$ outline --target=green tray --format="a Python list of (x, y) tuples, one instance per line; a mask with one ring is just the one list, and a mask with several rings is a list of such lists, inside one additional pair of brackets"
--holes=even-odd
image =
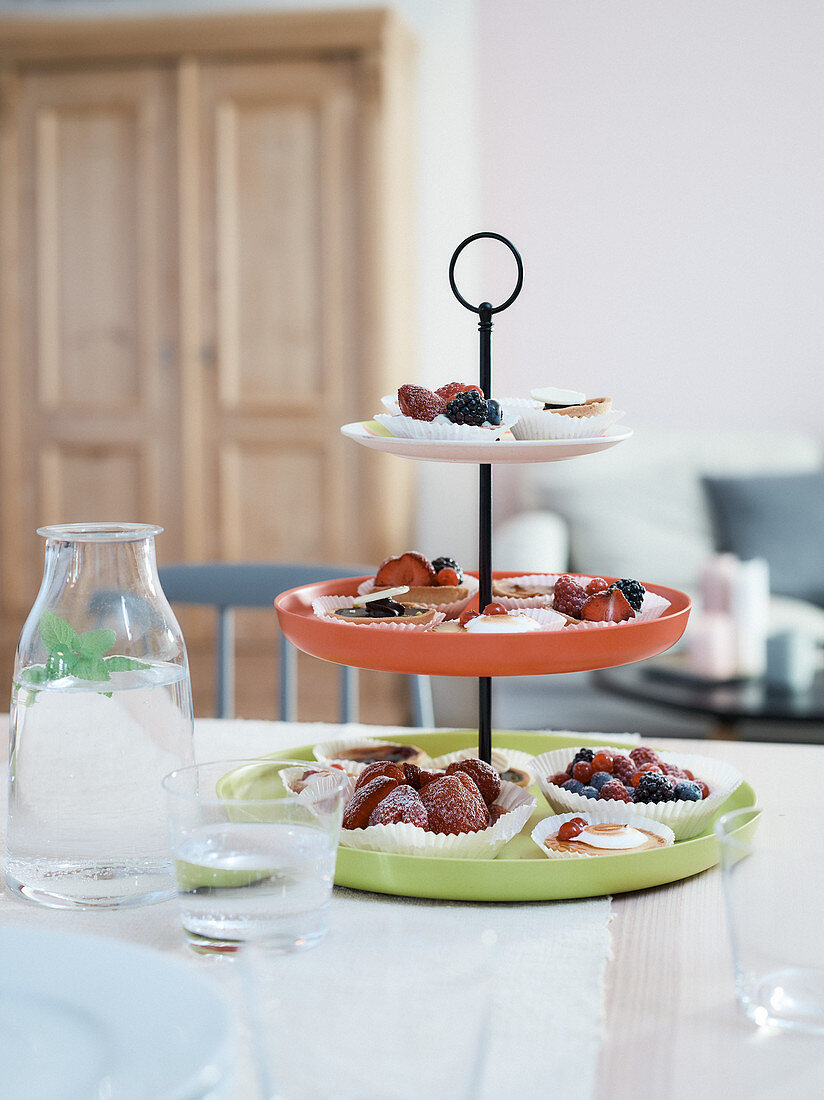
[[(515, 902), (593, 897), (644, 889), (687, 878), (717, 864), (720, 858), (712, 829), (667, 848), (573, 860), (550, 860), (543, 856), (529, 836), (536, 823), (553, 812), (536, 785), (537, 808), (522, 832), (507, 844), (495, 860), (466, 860), (378, 853), (338, 847), (335, 885), (366, 891), (413, 897), (464, 901)], [(494, 731), (493, 746), (516, 749), (536, 755), (559, 748), (596, 744), (628, 747), (626, 740), (611, 735), (549, 734), (509, 731)], [(412, 733), (407, 737), (392, 735), (392, 741), (414, 743), (434, 757), (477, 745), (477, 731), (459, 730), (433, 733)], [(719, 807), (718, 815), (757, 804), (753, 788), (745, 782)], [(314, 760), (312, 743), (271, 755), (275, 758)], [(757, 818), (738, 829), (741, 839), (749, 839), (755, 831)]]

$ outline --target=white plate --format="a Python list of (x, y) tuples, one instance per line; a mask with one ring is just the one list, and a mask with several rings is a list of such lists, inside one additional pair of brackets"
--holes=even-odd
[(633, 434), (631, 429), (619, 425), (609, 429), (604, 435), (596, 438), (522, 441), (506, 439), (486, 442), (445, 440), (420, 440), (372, 434), (366, 427), (366, 421), (344, 425), (341, 429), (343, 435), (368, 448), (408, 458), (423, 460), (491, 464), (560, 461), (607, 449), (625, 440)]
[(229, 1010), (212, 983), (176, 959), (152, 949), (99, 937), (18, 927), (4, 929), (0, 942), (0, 1033), (3, 1041), (1, 1097), (35, 1097), (44, 1100), (199, 1100), (231, 1078), (232, 1052)]

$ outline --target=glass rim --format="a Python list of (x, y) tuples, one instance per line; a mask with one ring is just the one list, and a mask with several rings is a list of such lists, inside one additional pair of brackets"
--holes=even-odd
[(111, 521), (109, 522), (74, 523), (47, 525), (37, 528), (36, 534), (50, 540), (85, 542), (100, 542), (115, 541), (119, 542), (136, 541), (158, 535), (163, 532), (164, 527), (154, 524)]
[(742, 819), (744, 815), (750, 815), (750, 820), (760, 818), (763, 813), (762, 807), (753, 804), (753, 806), (741, 807), (721, 815), (713, 822), (713, 831), (720, 845), (729, 848), (733, 848), (743, 853), (751, 853), (753, 849), (752, 841), (735, 835), (735, 831), (729, 831), (729, 823), (736, 819)]
[(269, 797), (243, 798), (224, 796), (213, 793), (206, 795), (175, 789), (174, 783), (178, 778), (190, 776), (207, 768), (225, 769), (226, 774), (245, 765), (258, 765), (308, 768), (314, 766), (329, 771), (332, 778), (338, 779), (337, 784), (330, 790), (322, 792), (322, 797), (343, 792), (349, 777), (345, 771), (334, 769), (319, 761), (298, 760), (256, 756), (231, 758), (203, 762), (176, 769), (162, 779), (161, 786), (168, 795), (193, 803), (241, 806), (269, 804), (275, 801), (280, 803), (301, 801), (303, 805), (306, 800), (300, 800), (300, 794), (290, 790), (284, 798), (273, 799)]

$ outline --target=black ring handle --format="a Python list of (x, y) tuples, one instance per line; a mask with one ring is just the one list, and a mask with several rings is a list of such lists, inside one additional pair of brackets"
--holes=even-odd
[[(523, 265), (521, 257), (514, 245), (506, 238), (499, 234), (492, 232), (479, 232), (465, 239), (456, 249), (451, 260), (449, 270), (449, 279), (451, 288), (456, 298), (465, 308), (480, 315), (483, 310), (489, 315), (502, 311), (512, 304), (522, 289), (523, 281)], [(470, 243), (483, 238), (494, 239), (506, 245), (514, 256), (517, 265), (518, 275), (516, 286), (509, 298), (503, 304), (493, 307), (487, 302), (475, 307), (465, 300), (458, 290), (454, 278), (454, 270), (456, 262), (461, 252)]]

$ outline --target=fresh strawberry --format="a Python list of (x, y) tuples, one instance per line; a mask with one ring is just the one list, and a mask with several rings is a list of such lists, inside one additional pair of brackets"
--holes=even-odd
[(398, 390), (398, 401), (402, 414), (417, 420), (431, 422), (440, 414), (445, 411), (447, 402), (440, 396), (425, 388), (404, 383)]
[(635, 617), (635, 613), (627, 599), (618, 588), (611, 591), (598, 592), (588, 597), (580, 607), (580, 618), (585, 621), (608, 622), (621, 622)]
[(473, 608), (466, 608), (461, 614), (458, 621), (461, 626), (466, 626), (467, 623), (479, 615), (478, 610)]
[(495, 615), (504, 615), (508, 614), (507, 609), (499, 603), (495, 602), (490, 602), (485, 608), (483, 614), (492, 616)]
[(405, 585), (412, 587), (431, 586), (435, 584), (435, 573), (428, 559), (418, 552), (407, 552), (397, 557), (391, 557), (384, 560), (377, 572), (374, 582), (375, 587), (394, 587)]
[(456, 586), (460, 583), (457, 572), (451, 568), (445, 568), (438, 571), (436, 575), (436, 583), (440, 586)]
[(471, 390), (476, 390), (482, 394), (480, 387), (470, 384), (466, 384), (457, 382), (451, 382), (439, 388), (435, 391), (436, 395), (442, 397), (447, 404), (450, 401), (459, 393)]

